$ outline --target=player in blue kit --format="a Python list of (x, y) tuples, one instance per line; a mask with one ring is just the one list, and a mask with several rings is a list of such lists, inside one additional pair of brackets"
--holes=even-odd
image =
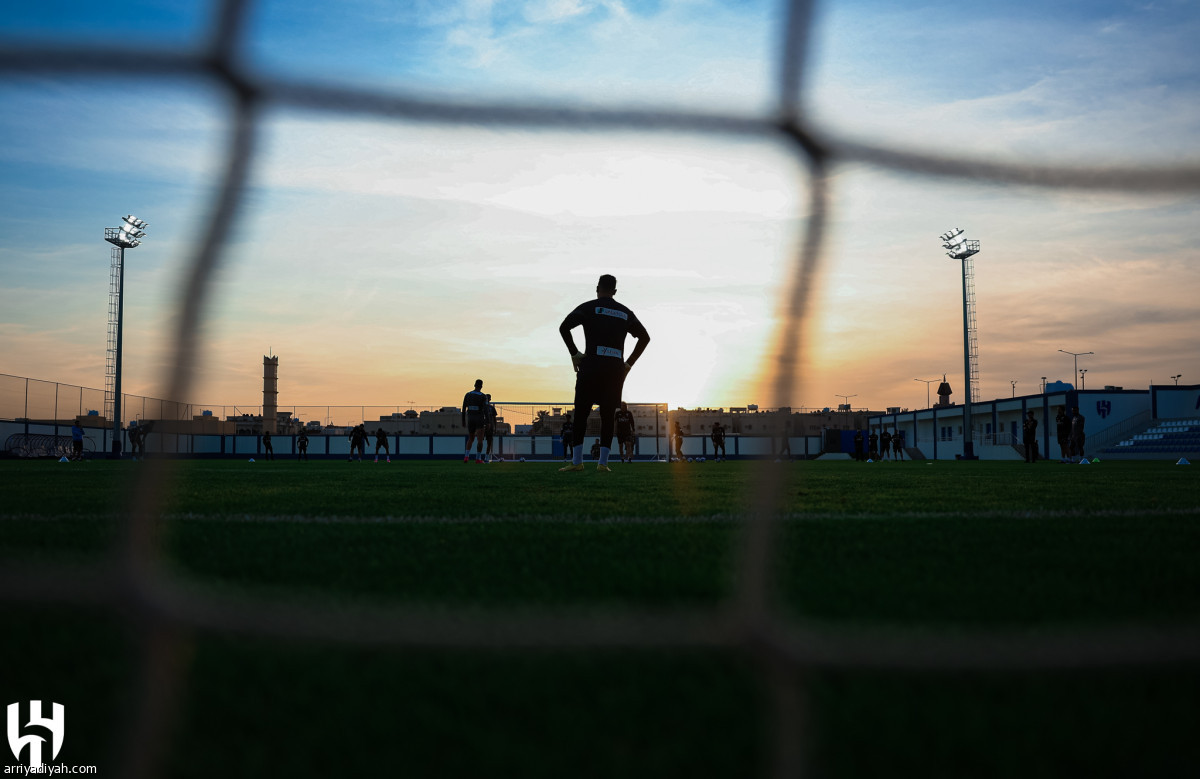
[[(608, 461), (614, 429), (614, 415), (620, 403), (625, 376), (648, 345), (650, 338), (645, 328), (630, 309), (615, 300), (616, 278), (607, 274), (600, 277), (596, 290), (597, 298), (582, 304), (569, 313), (560, 326), (560, 333), (569, 351), (577, 373), (574, 406), (572, 463), (560, 471), (582, 471), (582, 446), (592, 405), (598, 406), (601, 418), (600, 447), (598, 470), (609, 471)], [(581, 353), (575, 344), (571, 331), (580, 326), (584, 328), (585, 348)], [(625, 357), (625, 342), (628, 334), (638, 339), (631, 353)]]

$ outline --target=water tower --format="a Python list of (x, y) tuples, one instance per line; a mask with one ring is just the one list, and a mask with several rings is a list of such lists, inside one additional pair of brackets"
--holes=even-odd
[(263, 408), (262, 431), (273, 434), (277, 433), (278, 369), (279, 356), (263, 356)]

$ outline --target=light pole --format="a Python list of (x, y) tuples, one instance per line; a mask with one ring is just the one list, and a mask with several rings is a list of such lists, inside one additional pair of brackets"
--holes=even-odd
[(1010, 383), (1012, 387), (1012, 397), (1016, 398), (1015, 397), (1015, 387), (1018, 383), (1017, 380), (1010, 380)]
[(1080, 369), (1080, 377), (1081, 391), (1086, 389), (1085, 375), (1088, 369)]
[(847, 406), (846, 410), (849, 411), (849, 398), (856, 397), (856, 394), (848, 395), (843, 395), (835, 393), (838, 397), (842, 397), (845, 401), (843, 405)]
[(1078, 360), (1078, 356), (1088, 355), (1092, 355), (1095, 353), (1090, 351), (1079, 353), (1070, 352), (1059, 348), (1059, 352), (1074, 356), (1074, 376), (1079, 377)]
[(963, 304), (964, 368), (966, 387), (966, 401), (964, 405), (963, 420), (964, 437), (962, 459), (967, 460), (977, 459), (973, 451), (971, 412), (971, 405), (974, 398), (974, 377), (977, 373), (977, 349), (974, 334), (974, 304), (973, 265), (969, 259), (980, 251), (980, 241), (964, 239), (962, 228), (955, 228), (940, 236), (949, 257), (961, 261), (962, 274)]
[(1044, 394), (1046, 393), (1046, 389), (1047, 377), (1041, 377), (1041, 393)]
[(930, 394), (929, 385), (940, 380), (936, 378), (928, 380), (922, 379), (914, 379), (914, 381), (923, 382), (926, 384), (927, 394), (927, 398), (926, 409), (930, 408)]
[(106, 410), (111, 410), (113, 429), (112, 456), (119, 457), (121, 453), (121, 406), (122, 390), (121, 385), (123, 310), (124, 251), (138, 246), (145, 235), (144, 229), (150, 225), (132, 215), (125, 215), (119, 227), (105, 228), (105, 240), (113, 245), (110, 270), (110, 304), (108, 353), (106, 364)]
[(1183, 374), (1179, 374), (1171, 377), (1174, 381), (1175, 385), (1178, 385), (1178, 382), (1182, 375)]

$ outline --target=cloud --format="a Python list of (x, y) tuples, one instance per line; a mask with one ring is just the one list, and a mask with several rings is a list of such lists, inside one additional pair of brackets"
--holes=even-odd
[(909, 7), (868, 16), (850, 7), (830, 9), (818, 46), (810, 97), (818, 119), (836, 132), (894, 144), (947, 151), (953, 149), (999, 156), (1108, 163), (1118, 160), (1176, 161), (1182, 157), (1196, 158), (1194, 140), (1200, 132), (1200, 72), (1191, 53), (1200, 22), (1194, 13), (1180, 18), (1147, 15), (1105, 19), (1071, 15), (1071, 9), (1048, 6), (1033, 12), (1014, 14), (1005, 8), (982, 14), (973, 9), (940, 10), (938, 19)]
[(542, 215), (566, 213), (597, 216), (706, 211), (755, 214), (771, 219), (795, 214), (797, 177), (788, 157), (777, 148), (766, 144), (723, 143), (626, 135), (614, 137), (454, 128), (403, 128), (372, 122), (288, 118), (271, 123), (266, 144), (269, 150), (259, 167), (262, 183), (270, 189), (287, 188), (310, 192), (355, 193), (459, 201), (498, 206)]
[(579, 0), (535, 0), (524, 3), (523, 12), (524, 18), (531, 23), (536, 24), (548, 22), (557, 22), (591, 12), (596, 4)]

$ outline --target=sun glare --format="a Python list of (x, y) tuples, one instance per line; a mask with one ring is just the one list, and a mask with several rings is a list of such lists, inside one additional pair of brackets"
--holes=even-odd
[(694, 407), (703, 403), (704, 397), (711, 397), (711, 386), (716, 376), (720, 361), (719, 348), (711, 336), (702, 332), (695, 332), (692, 321), (685, 318), (674, 318), (656, 324), (650, 347), (632, 371), (626, 384), (625, 396), (633, 402), (669, 403), (671, 408)]

